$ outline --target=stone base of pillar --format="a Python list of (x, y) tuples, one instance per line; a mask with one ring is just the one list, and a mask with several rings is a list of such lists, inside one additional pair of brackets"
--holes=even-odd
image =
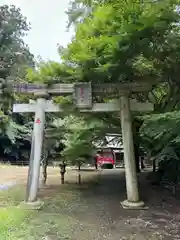
[(38, 210), (42, 209), (42, 208), (44, 204), (45, 203), (39, 200), (38, 200), (34, 202), (28, 202), (24, 201), (20, 203), (18, 207), (26, 210)]
[(135, 202), (131, 202), (127, 200), (126, 200), (122, 202), (121, 203), (121, 204), (124, 209), (141, 210), (148, 209), (147, 205), (146, 207), (143, 201)]

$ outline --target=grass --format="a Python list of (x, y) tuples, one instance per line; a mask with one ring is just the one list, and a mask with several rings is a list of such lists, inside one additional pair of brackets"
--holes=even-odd
[(25, 190), (20, 187), (10, 188), (9, 190), (0, 192), (0, 240), (9, 240), (14, 239), (11, 237), (11, 233), (12, 233), (18, 229), (23, 221), (30, 216), (30, 212), (19, 209), (16, 207), (18, 203), (24, 199), (24, 191)]
[[(80, 225), (76, 217), (76, 213), (74, 213), (74, 209), (80, 209), (79, 212), (83, 211), (81, 195), (77, 188), (80, 188), (76, 184), (70, 183), (63, 186), (57, 185), (55, 187), (51, 186), (50, 188), (41, 191), (39, 197), (43, 200), (45, 204), (42, 210), (38, 211), (30, 210), (26, 210), (17, 207), (20, 202), (24, 200), (25, 190), (24, 186), (17, 186), (5, 191), (0, 191), (0, 240), (47, 240), (72, 239), (73, 231)], [(87, 187), (86, 184), (82, 184), (81, 188)]]
[(0, 240), (38, 240), (42, 239), (46, 240), (53, 239), (69, 239), (68, 237), (70, 229), (75, 223), (76, 219), (68, 216), (67, 212), (63, 212), (63, 208), (68, 206), (66, 205), (74, 199), (78, 200), (77, 199), (77, 194), (73, 194), (70, 190), (64, 191), (60, 193), (54, 193), (52, 197), (44, 197), (45, 204), (44, 208), (40, 211), (30, 211), (19, 208), (17, 206), (24, 198), (24, 189), (21, 187), (16, 187), (6, 191), (0, 192), (0, 200), (1, 204), (0, 213)]

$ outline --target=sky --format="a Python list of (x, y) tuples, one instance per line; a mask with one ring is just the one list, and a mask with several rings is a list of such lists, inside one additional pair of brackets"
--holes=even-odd
[(39, 0), (33, 0), (29, 1), (25, 0), (0, 0), (0, 5), (5, 4), (11, 4), (16, 6), (20, 8), (23, 15), (27, 17), (27, 21), (31, 23), (31, 29), (27, 36), (24, 38), (25, 42), (29, 45), (30, 51), (36, 56), (40, 55), (44, 60), (49, 60), (60, 61), (60, 58), (57, 52), (57, 44), (65, 46), (67, 45), (71, 38), (73, 33), (71, 29), (68, 33), (66, 29), (67, 23), (67, 17), (64, 12), (67, 9), (69, 0), (53, 0), (49, 1)]

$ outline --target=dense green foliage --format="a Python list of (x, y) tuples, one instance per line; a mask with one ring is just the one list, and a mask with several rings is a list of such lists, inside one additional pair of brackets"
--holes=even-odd
[(30, 67), (34, 65), (33, 59), (33, 55), (29, 51), (27, 46), (23, 42), (22, 38), (26, 33), (29, 29), (28, 25), (25, 18), (21, 14), (20, 9), (18, 9), (13, 6), (8, 7), (7, 5), (2, 5), (0, 8), (0, 78), (13, 77), (21, 78), (24, 77), (26, 71), (25, 70), (28, 66)]
[(30, 130), (24, 126), (27, 119), (20, 115), (18, 116), (12, 116), (12, 102), (15, 100), (19, 101), (23, 101), (25, 97), (12, 94), (9, 84), (13, 82), (18, 82), (23, 80), (26, 74), (26, 69), (30, 67), (34, 67), (34, 56), (30, 53), (28, 48), (23, 41), (22, 37), (26, 34), (29, 29), (29, 26), (26, 21), (25, 17), (21, 15), (20, 9), (18, 9), (13, 6), (1, 5), (0, 8), (0, 75), (1, 83), (3, 88), (3, 92), (1, 96), (0, 105), (1, 109), (0, 114), (0, 127), (1, 125), (0, 134), (0, 138), (1, 146), (0, 148), (1, 158), (8, 157), (8, 160), (15, 160), (19, 158), (18, 155), (22, 156), (21, 149), (22, 146), (27, 151), (29, 151), (30, 144), (28, 140), (26, 141), (25, 137)]
[[(180, 17), (178, 8), (179, 2), (175, 0), (157, 1), (116, 1), (112, 0), (102, 1), (97, 1), (75, 0), (71, 2), (68, 12), (69, 16), (69, 25), (73, 24), (76, 30), (75, 37), (64, 52), (63, 57), (64, 61), (71, 63), (77, 76), (83, 81), (104, 82), (121, 82), (128, 81), (150, 82), (154, 84), (153, 90), (148, 94), (140, 94), (133, 96), (140, 101), (150, 101), (155, 105), (154, 113), (143, 117), (140, 113), (133, 114), (134, 119), (133, 124), (134, 130), (135, 150), (138, 158), (138, 147), (143, 148), (149, 158), (157, 159), (159, 162), (165, 159), (175, 163), (179, 160), (179, 102), (180, 98), (179, 87), (179, 63), (180, 55), (179, 46), (180, 34), (179, 19)], [(107, 121), (112, 122), (116, 119), (118, 120), (118, 116), (109, 117), (105, 116)], [(177, 175), (177, 171), (174, 171), (172, 166), (169, 176), (170, 180), (173, 174)], [(166, 170), (171, 168), (169, 164), (164, 164)]]

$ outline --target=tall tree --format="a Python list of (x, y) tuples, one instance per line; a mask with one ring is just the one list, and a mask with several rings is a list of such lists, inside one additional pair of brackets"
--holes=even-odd
[(19, 77), (23, 77), (25, 73), (25, 67), (29, 66), (29, 67), (34, 65), (33, 55), (30, 52), (28, 48), (25, 44), (22, 38), (28, 32), (30, 28), (25, 17), (21, 13), (20, 9), (12, 5), (10, 6), (6, 5), (2, 5), (0, 8), (0, 77), (5, 78), (8, 76)]
[[(63, 59), (62, 65), (56, 64), (57, 68), (51, 64), (45, 66), (44, 70), (40, 71), (40, 75), (53, 76), (58, 77), (61, 82), (61, 76), (64, 76), (65, 81), (90, 81), (93, 83), (115, 82), (113, 83), (128, 81), (152, 82), (158, 85), (163, 81), (164, 86), (160, 88), (164, 91), (164, 95), (159, 96), (160, 90), (157, 90), (148, 95), (140, 94), (134, 96), (140, 101), (145, 101), (148, 99), (153, 102), (153, 95), (156, 94), (159, 98), (159, 106), (157, 103), (155, 108), (156, 112), (161, 112), (166, 110), (171, 109), (178, 105), (179, 99), (179, 91), (178, 93), (180, 56), (179, 54), (180, 38), (178, 21), (179, 23), (179, 12), (175, 10), (179, 2), (178, 0), (152, 1), (131, 0), (105, 1), (91, 1), (75, 0), (71, 3), (76, 4), (76, 8), (71, 7), (71, 14), (68, 13), (71, 18), (74, 10), (77, 19), (81, 15), (76, 15), (76, 10), (85, 9), (80, 12), (84, 15), (76, 24), (75, 32), (75, 37), (66, 49), (59, 49)], [(137, 143), (139, 138), (139, 130), (143, 122), (134, 117), (133, 122), (135, 139)], [(120, 123), (119, 117), (115, 113), (112, 117), (107, 114), (100, 115), (106, 121), (110, 123)], [(101, 100), (109, 101), (109, 97)], [(139, 144), (135, 145), (137, 149)]]
[[(1, 144), (0, 155), (5, 154), (4, 153), (10, 157), (10, 155), (16, 158), (21, 152), (21, 156), (23, 152), (22, 148), (29, 148), (29, 142), (25, 137), (30, 129), (23, 125), (27, 123), (26, 122), (22, 115), (12, 116), (12, 100), (15, 100), (18, 96), (18, 101), (20, 101), (22, 97), (12, 94), (11, 89), (7, 85), (12, 81), (16, 82), (23, 79), (26, 74), (27, 67), (34, 67), (34, 56), (30, 52), (23, 40), (23, 38), (30, 28), (25, 17), (21, 13), (20, 9), (12, 5), (11, 6), (5, 5), (1, 5), (0, 8), (0, 77), (1, 87), (3, 91), (1, 94), (0, 103), (0, 140)], [(21, 151), (19, 150), (21, 147)]]

